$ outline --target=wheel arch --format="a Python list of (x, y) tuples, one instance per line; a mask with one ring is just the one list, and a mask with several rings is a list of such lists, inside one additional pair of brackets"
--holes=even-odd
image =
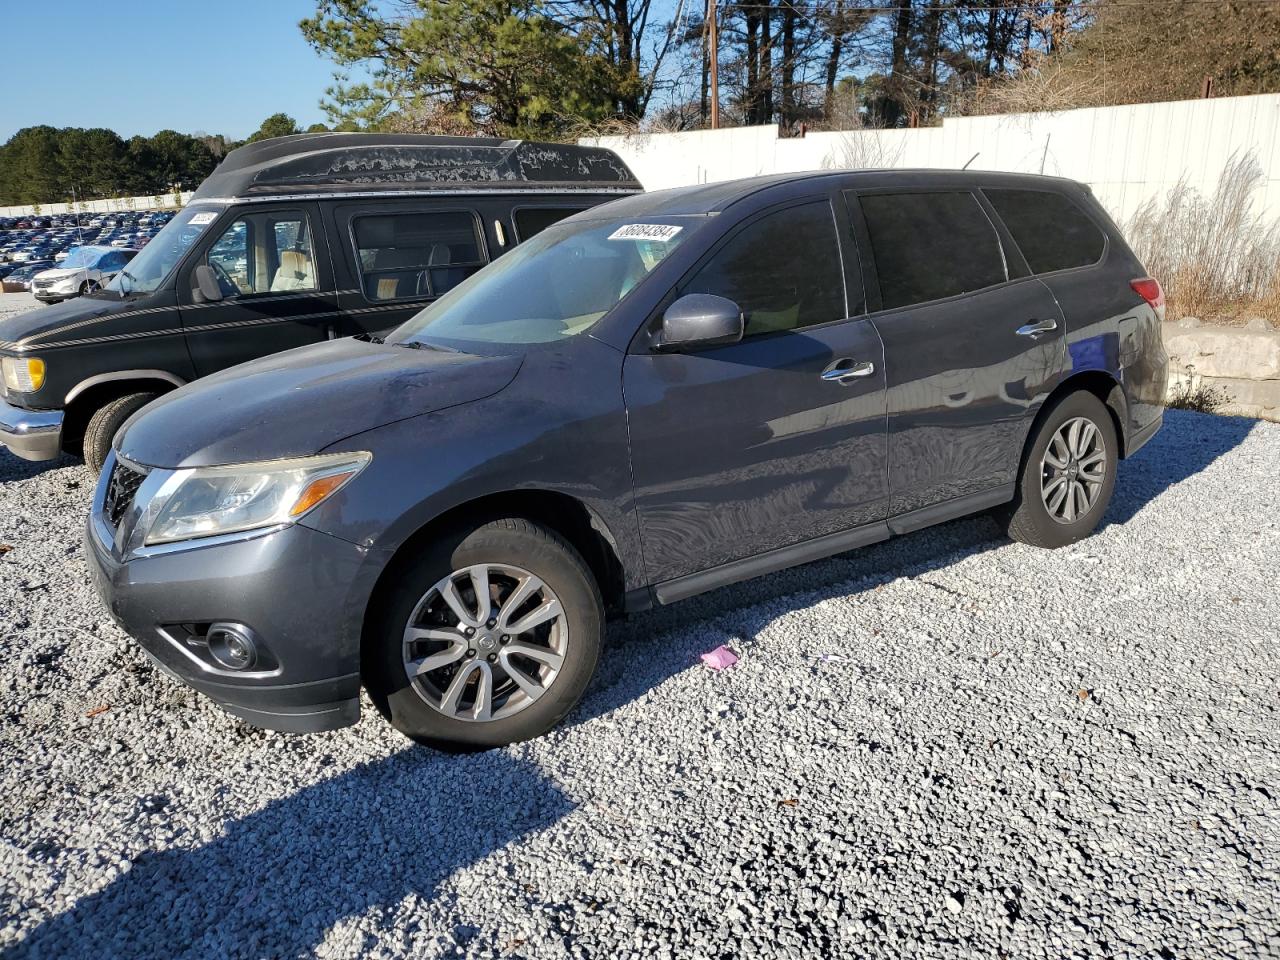
[(406, 559), (418, 552), (422, 545), (443, 531), (475, 526), (503, 517), (518, 517), (547, 527), (563, 537), (580, 553), (597, 582), (607, 611), (620, 612), (623, 608), (625, 576), (617, 541), (600, 514), (580, 499), (563, 492), (539, 489), (528, 489), (490, 493), (456, 505), (435, 517), (408, 537), (395, 551), (378, 576), (365, 611), (363, 636), (367, 638), (369, 620), (383, 592), (389, 588)]
[(1037, 436), (1040, 426), (1061, 400), (1070, 395), (1081, 391), (1090, 393), (1100, 401), (1110, 414), (1119, 444), (1121, 460), (1126, 456), (1128, 444), (1128, 401), (1120, 382), (1111, 374), (1101, 370), (1093, 369), (1073, 373), (1058, 384), (1041, 405), (1024, 438), (1023, 459)]
[(144, 392), (166, 393), (185, 385), (187, 381), (167, 371), (142, 369), (110, 372), (93, 376), (81, 381), (69, 391), (64, 399), (64, 446), (73, 446), (81, 442), (90, 419), (96, 410), (116, 399), (131, 393)]

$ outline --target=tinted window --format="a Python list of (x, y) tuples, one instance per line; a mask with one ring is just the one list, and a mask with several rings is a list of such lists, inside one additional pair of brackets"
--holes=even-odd
[(1009, 230), (1033, 272), (1042, 273), (1094, 264), (1101, 258), (1105, 245), (1105, 237), (1096, 224), (1068, 196), (1048, 191), (992, 189), (984, 191)]
[(475, 215), (467, 212), (412, 213), (357, 216), (353, 222), (358, 261), (365, 293), (369, 300), (427, 299), (440, 296), (478, 270), (484, 263)]
[(518, 241), (525, 241), (550, 226), (580, 211), (581, 208), (537, 207), (518, 209), (513, 215)]
[(680, 293), (706, 293), (725, 297), (739, 303), (746, 317), (746, 335), (794, 329), (844, 318), (846, 314), (842, 270), (833, 216), (829, 203), (822, 201), (784, 209), (763, 217), (735, 234), (681, 289)]
[(975, 196), (966, 193), (932, 193), (861, 196), (860, 202), (869, 230), (884, 308), (889, 309), (935, 300), (984, 288), (1007, 280), (997, 233)]

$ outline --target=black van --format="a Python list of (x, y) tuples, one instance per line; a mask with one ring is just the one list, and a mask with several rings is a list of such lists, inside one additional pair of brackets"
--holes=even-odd
[(642, 189), (629, 168), (609, 149), (481, 138), (318, 133), (273, 139), (232, 150), (183, 210), (101, 292), (0, 321), (0, 443), (27, 460), (45, 460), (65, 451), (83, 456), (95, 471), (102, 467), (115, 433), (132, 413), (164, 392), (234, 364), (306, 344), (391, 329), (514, 245), (573, 213)]

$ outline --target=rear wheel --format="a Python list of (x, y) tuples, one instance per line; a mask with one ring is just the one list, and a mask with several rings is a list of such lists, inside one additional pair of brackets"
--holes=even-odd
[(83, 440), (83, 454), (86, 462), (95, 473), (100, 472), (108, 454), (115, 436), (125, 421), (145, 405), (158, 397), (158, 393), (146, 392), (131, 394), (115, 399), (96, 411), (89, 419)]
[(396, 575), (367, 629), (364, 646), (363, 681), (376, 707), (399, 731), (418, 742), (444, 749), (485, 749), (539, 736), (554, 727), (580, 699), (596, 667), (603, 634), (603, 606), (595, 580), (578, 552), (555, 532), (524, 519), (505, 518), (440, 538)]
[(1074, 543), (1093, 532), (1103, 516), (1113, 492), (1119, 456), (1118, 440), (1110, 412), (1092, 393), (1080, 392), (1065, 396), (1043, 420), (1023, 462), (1016, 498), (1004, 514), (1009, 537), (1036, 546), (1054, 548)]

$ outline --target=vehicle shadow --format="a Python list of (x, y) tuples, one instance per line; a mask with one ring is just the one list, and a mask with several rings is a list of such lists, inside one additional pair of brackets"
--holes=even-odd
[(1182, 410), (1166, 410), (1163, 428), (1135, 455), (1121, 464), (1113, 498), (1102, 524), (1127, 523), (1147, 504), (1171, 487), (1199, 473), (1242, 443), (1259, 422), (1254, 419), (1213, 415)]
[[(298, 791), (228, 823), (219, 839), (193, 849), (175, 849), (141, 855), (127, 872), (37, 928), (2, 955), (7, 958), (123, 957), (140, 958), (274, 957), (311, 955), (335, 923), (373, 911), (375, 930), (352, 936), (395, 938), (398, 905), (410, 894), (431, 900), (438, 885), (453, 872), (565, 817), (575, 806), (536, 767), (503, 751), (454, 757), (411, 746)], [(482, 932), (471, 927), (439, 931), (463, 943)], [(347, 944), (347, 955), (363, 955), (374, 943)]]

